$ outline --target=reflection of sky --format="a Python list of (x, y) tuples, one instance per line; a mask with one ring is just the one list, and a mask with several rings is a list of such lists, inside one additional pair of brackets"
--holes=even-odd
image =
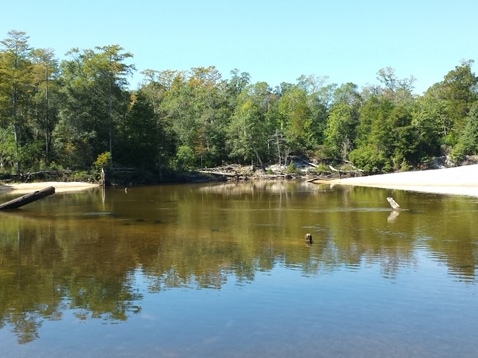
[[(392, 279), (385, 278), (381, 264), (363, 262), (355, 269), (343, 267), (306, 276), (299, 268), (291, 268), (280, 262), (270, 271), (256, 272), (253, 282), (238, 282), (234, 275), (227, 275), (227, 282), (219, 289), (174, 288), (154, 293), (148, 293), (148, 279), (143, 276), (140, 269), (136, 270), (133, 291), (143, 295), (144, 299), (131, 303), (142, 307), (138, 313), (129, 313), (126, 323), (97, 319), (78, 320), (74, 311), (65, 311), (60, 321), (44, 321), (40, 331), (41, 338), (29, 344), (15, 347), (8, 345), (7, 356), (36, 356), (34, 352), (42, 352), (49, 357), (121, 356), (154, 357), (171, 355), (204, 357), (217, 356), (249, 356), (270, 354), (276, 357), (289, 357), (293, 353), (299, 356), (316, 356), (313, 352), (320, 352), (325, 356), (352, 356), (358, 348), (365, 356), (409, 356), (414, 352), (426, 352), (431, 356), (464, 356), (474, 351), (473, 337), (478, 319), (476, 307), (477, 286), (458, 282), (447, 275), (447, 266), (432, 260), (425, 251), (418, 251), (413, 264), (404, 264)], [(1, 329), (0, 345), (14, 339), (8, 329)]]

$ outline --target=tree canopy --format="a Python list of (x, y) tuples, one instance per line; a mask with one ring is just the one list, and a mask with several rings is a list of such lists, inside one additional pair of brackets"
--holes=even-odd
[(378, 85), (359, 88), (355, 83), (331, 84), (326, 77), (303, 75), (294, 83), (283, 83), (274, 88), (262, 81), (252, 83), (249, 73), (233, 69), (226, 80), (214, 66), (192, 68), (188, 70), (164, 70), (150, 69), (142, 72), (143, 81), (136, 90), (129, 89), (128, 78), (135, 70), (133, 55), (116, 44), (80, 50), (74, 47), (60, 62), (52, 49), (34, 49), (29, 44), (29, 37), (22, 31), (10, 31), (0, 45), (0, 172), (18, 174), (34, 170), (58, 169), (89, 170), (100, 162), (111, 168), (139, 168), (154, 175), (173, 170), (180, 171), (231, 163), (262, 165), (273, 163), (287, 165), (292, 156), (304, 156), (331, 163), (349, 162), (369, 173), (379, 173), (423, 167), (436, 156), (449, 156), (458, 163), (468, 156), (478, 154), (478, 78), (472, 70), (473, 60), (462, 61), (420, 96), (413, 92), (414, 77), (399, 79), (392, 67), (377, 70)]

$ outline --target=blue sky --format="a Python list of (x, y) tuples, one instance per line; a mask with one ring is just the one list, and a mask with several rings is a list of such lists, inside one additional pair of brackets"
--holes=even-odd
[(136, 88), (142, 77), (139, 72), (144, 69), (165, 70), (187, 70), (193, 67), (214, 65), (226, 79), (231, 70), (236, 68), (251, 75), (252, 82), (265, 81), (273, 88), (283, 82), (295, 83), (300, 75), (328, 76), (328, 83), (353, 82), (361, 87), (370, 84), (377, 84), (376, 75), (381, 68), (393, 67), (398, 78), (416, 77), (415, 90), (420, 94), (433, 84), (440, 81), (463, 60), (478, 60), (478, 20), (478, 0), (221, 0), (138, 0), (134, 1), (114, 0), (26, 0), (20, 1), (0, 0), (0, 38), (5, 39), (9, 30), (26, 31), (31, 47), (53, 49), (60, 60), (70, 48), (92, 49), (96, 46), (117, 44), (135, 56), (131, 61), (138, 69), (137, 74), (129, 80), (132, 88)]

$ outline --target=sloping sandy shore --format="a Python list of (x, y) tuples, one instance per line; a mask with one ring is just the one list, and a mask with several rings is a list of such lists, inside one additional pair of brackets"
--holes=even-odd
[(83, 182), (40, 182), (36, 183), (21, 183), (9, 185), (4, 185), (0, 184), (0, 192), (4, 192), (13, 191), (19, 194), (28, 193), (43, 189), (47, 187), (51, 186), (55, 187), (55, 192), (69, 192), (85, 190), (93, 188), (98, 187), (98, 184), (95, 184)]
[(333, 185), (341, 185), (362, 186), (403, 190), (455, 195), (478, 196), (478, 165), (469, 165), (453, 168), (428, 170), (396, 173), (358, 177), (325, 181), (316, 181), (316, 183), (321, 183)]

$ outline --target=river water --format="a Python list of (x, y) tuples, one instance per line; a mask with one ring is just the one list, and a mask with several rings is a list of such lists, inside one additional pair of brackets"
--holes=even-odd
[[(301, 182), (256, 182), (233, 184), (170, 185), (146, 187), (96, 189), (73, 193), (58, 193), (14, 211), (0, 213), (0, 345), (3, 357), (384, 357), (478, 357), (478, 291), (476, 275), (478, 262), (478, 198), (440, 195), (359, 187), (330, 187)], [(385, 199), (391, 195), (405, 210), (394, 213)], [(310, 246), (303, 240), (307, 232), (312, 234), (314, 242)], [(0, 203), (14, 196), (1, 194)]]

